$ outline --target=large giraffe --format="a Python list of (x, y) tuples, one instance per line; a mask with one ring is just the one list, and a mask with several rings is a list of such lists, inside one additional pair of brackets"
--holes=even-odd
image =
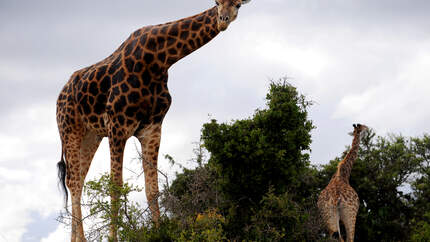
[(339, 238), (339, 241), (344, 241), (340, 233), (340, 221), (342, 221), (345, 227), (347, 236), (347, 241), (354, 241), (355, 225), (356, 217), (359, 206), (359, 199), (357, 194), (353, 188), (349, 184), (349, 180), (353, 164), (357, 157), (362, 132), (368, 128), (364, 125), (358, 124), (354, 124), (353, 139), (352, 145), (349, 151), (343, 160), (338, 164), (336, 172), (327, 186), (320, 194), (317, 205), (324, 222), (328, 229), (331, 238), (336, 232)]
[[(95, 64), (75, 72), (61, 91), (57, 101), (57, 121), (62, 144), (62, 153), (61, 160), (58, 164), (60, 180), (67, 196), (66, 185), (71, 193), (72, 209), (72, 230), (71, 241), (85, 241), (82, 223), (81, 204), (81, 195), (84, 181), (92, 159), (103, 137), (108, 137), (111, 161), (111, 174), (115, 183), (122, 186), (122, 172), (124, 147), (128, 138), (135, 136), (141, 142), (145, 180), (145, 190), (153, 220), (157, 222), (160, 215), (157, 198), (158, 194), (157, 161), (160, 142), (162, 121), (172, 101), (167, 86), (168, 70), (174, 63), (206, 44), (222, 31), (226, 30), (230, 23), (236, 19), (239, 8), (251, 0), (215, 0), (216, 6), (194, 16), (163, 24), (144, 27), (137, 30), (110, 56)], [(116, 240), (116, 228), (112, 224), (110, 234), (111, 239)], [(119, 208), (113, 208), (114, 219), (117, 215)], [(114, 202), (118, 195), (112, 194), (111, 198)]]

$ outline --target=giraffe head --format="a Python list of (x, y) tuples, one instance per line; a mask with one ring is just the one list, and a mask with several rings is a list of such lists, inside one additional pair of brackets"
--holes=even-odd
[(364, 125), (360, 124), (353, 124), (354, 130), (353, 134), (354, 136), (359, 134), (361, 139), (364, 135), (366, 133), (362, 131), (367, 131), (368, 129), (368, 127)]
[(251, 0), (215, 0), (215, 2), (217, 6), (218, 13), (217, 24), (219, 31), (223, 31), (226, 30), (230, 23), (234, 21), (236, 18), (238, 14), (239, 8), (244, 4), (248, 3)]

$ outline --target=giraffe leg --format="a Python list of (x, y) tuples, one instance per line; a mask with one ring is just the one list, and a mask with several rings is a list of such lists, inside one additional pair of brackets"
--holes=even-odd
[(346, 242), (352, 242), (354, 241), (355, 229), (355, 225), (357, 212), (355, 208), (352, 206), (342, 206), (340, 210), (341, 219), (345, 227), (347, 238)]
[(160, 144), (161, 134), (161, 123), (148, 126), (138, 138), (141, 144), (142, 150), (142, 159), (145, 178), (145, 189), (146, 195), (151, 213), (153, 222), (157, 224), (160, 216), (158, 201), (159, 192), (158, 183), (158, 172), (157, 167), (158, 153)]
[[(109, 141), (111, 160), (111, 177), (115, 185), (122, 188), (123, 182), (123, 176), (122, 172), (123, 162), (123, 156), (125, 145), (128, 138), (124, 135), (126, 131), (115, 128), (115, 132), (109, 131)], [(119, 219), (118, 214), (120, 206), (117, 202), (119, 198), (119, 194), (112, 190), (111, 197), (111, 221), (109, 237), (109, 241), (117, 242), (117, 227), (119, 223)]]
[[(97, 150), (102, 139), (103, 138), (93, 133), (88, 132), (85, 136), (82, 141), (80, 148), (80, 176), (81, 180), (80, 185), (81, 185), (80, 189), (79, 198), (78, 203), (79, 201), (79, 214), (81, 214), (81, 203), (80, 205), (82, 189), (85, 182), (85, 178), (89, 170), (91, 162)], [(83, 225), (81, 221), (78, 225), (78, 229), (79, 233), (78, 233), (82, 239), (76, 241), (86, 241), (84, 234)]]
[(81, 195), (76, 193), (77, 194), (72, 194), (72, 214), (73, 218), (72, 231), (72, 241), (81, 242), (86, 241), (84, 234), (82, 220), (81, 203), (80, 198), (81, 200)]
[(99, 136), (94, 133), (90, 132), (88, 132), (83, 139), (83, 140), (80, 147), (80, 176), (82, 180), (83, 182), (89, 170), (91, 163), (92, 160), (101, 142), (103, 137)]
[(328, 230), (330, 238), (332, 238), (336, 237), (335, 234), (337, 234), (339, 241), (342, 241), (342, 237), (340, 232), (339, 221), (339, 212), (336, 206), (335, 206), (328, 204), (324, 204), (320, 207), (320, 211), (324, 222)]
[(91, 161), (101, 141), (101, 137), (95, 135), (91, 133), (87, 133), (83, 138), (68, 139), (73, 141), (68, 143), (66, 150), (66, 159), (68, 163), (68, 179), (66, 179), (67, 184), (71, 192), (72, 208), (72, 242), (85, 241), (85, 239), (82, 221), (81, 200), (82, 190), (85, 178), (90, 166)]
[(80, 162), (79, 158), (80, 154), (80, 145), (82, 138), (78, 135), (74, 134), (67, 136), (65, 144), (66, 168), (67, 173), (66, 178), (66, 184), (69, 189), (71, 197), (72, 207), (72, 225), (71, 242), (81, 241), (81, 237), (84, 230), (80, 231), (80, 225), (82, 217), (80, 206), (81, 187), (80, 182)]

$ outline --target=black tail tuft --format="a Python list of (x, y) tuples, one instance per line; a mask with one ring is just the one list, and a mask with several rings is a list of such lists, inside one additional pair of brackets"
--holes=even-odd
[(67, 206), (68, 196), (68, 192), (66, 186), (66, 164), (62, 155), (61, 162), (60, 160), (57, 164), (58, 172), (58, 176), (59, 182), (64, 193), (65, 199), (64, 197), (65, 207), (66, 211), (68, 211)]
[(339, 232), (335, 232), (334, 231), (333, 236), (335, 239), (339, 239), (340, 237), (340, 236)]

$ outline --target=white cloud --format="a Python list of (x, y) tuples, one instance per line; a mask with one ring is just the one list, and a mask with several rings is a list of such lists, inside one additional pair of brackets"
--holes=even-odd
[[(251, 58), (267, 65), (267, 70), (269, 70), (268, 65), (272, 68), (282, 68), (286, 71), (293, 73), (299, 74), (305, 79), (320, 77), (323, 72), (333, 64), (332, 57), (326, 52), (321, 43), (315, 40), (320, 38), (322, 33), (314, 29), (313, 36), (315, 39), (310, 39), (307, 41), (303, 41), (303, 36), (299, 35), (293, 23), (287, 23), (280, 15), (263, 14), (265, 15), (248, 16), (242, 21), (238, 21), (238, 26), (229, 34), (236, 37), (229, 40), (237, 46), (239, 53), (233, 53), (233, 56), (239, 54), (241, 58)], [(262, 30), (260, 31), (252, 31), (254, 30)]]
[(46, 237), (41, 239), (41, 242), (65, 242), (70, 240), (70, 233), (69, 228), (65, 228), (63, 225), (59, 225), (56, 230), (52, 232)]
[(22, 141), (20, 138), (9, 135), (5, 135), (0, 133), (0, 140), (1, 154), (0, 161), (6, 162), (5, 161), (5, 160), (12, 159), (19, 159), (27, 156), (29, 154), (20, 146)]
[(430, 118), (430, 114), (427, 110), (430, 103), (430, 81), (430, 74), (428, 71), (430, 67), (430, 55), (426, 55), (424, 52), (406, 61), (401, 67), (396, 78), (391, 80), (383, 80), (377, 85), (367, 89), (360, 93), (352, 93), (343, 97), (340, 102), (334, 114), (334, 118), (349, 118), (362, 120), (380, 131), (388, 131), (401, 130), (414, 133), (418, 131), (413, 127), (422, 127), (424, 122)]
[(8, 183), (14, 182), (14, 183), (26, 181), (28, 180), (30, 176), (30, 172), (28, 170), (16, 169), (9, 169), (0, 167), (0, 184), (3, 183), (3, 184)]
[[(39, 176), (31, 176), (31, 182), (16, 184), (7, 183), (0, 186), (0, 195), (2, 198), (0, 202), (0, 206), (2, 207), (2, 219), (0, 222), (0, 230), (7, 239), (7, 241), (20, 241), (21, 237), (27, 229), (26, 226), (33, 222), (30, 216), (31, 212), (36, 212), (46, 219), (52, 212), (56, 210), (55, 208), (61, 208), (61, 200), (55, 199), (58, 196), (54, 189), (45, 188), (50, 184), (55, 184), (55, 182), (43, 182)], [(41, 175), (43, 172), (39, 171), (34, 172)], [(37, 180), (37, 183), (33, 182)]]
[(32, 221), (31, 213), (34, 212), (45, 218), (61, 209), (61, 196), (57, 189), (57, 173), (55, 164), (60, 155), (56, 131), (56, 127), (53, 122), (55, 116), (51, 109), (44, 105), (31, 105), (27, 108), (21, 109), (9, 116), (3, 117), (6, 119), (1, 121), (8, 124), (8, 129), (2, 129), (0, 137), (0, 146), (5, 149), (1, 151), (0, 182), (0, 207), (2, 207), (2, 218), (0, 221), (0, 230), (7, 241), (20, 241), (21, 237), (27, 229), (26, 228)]

